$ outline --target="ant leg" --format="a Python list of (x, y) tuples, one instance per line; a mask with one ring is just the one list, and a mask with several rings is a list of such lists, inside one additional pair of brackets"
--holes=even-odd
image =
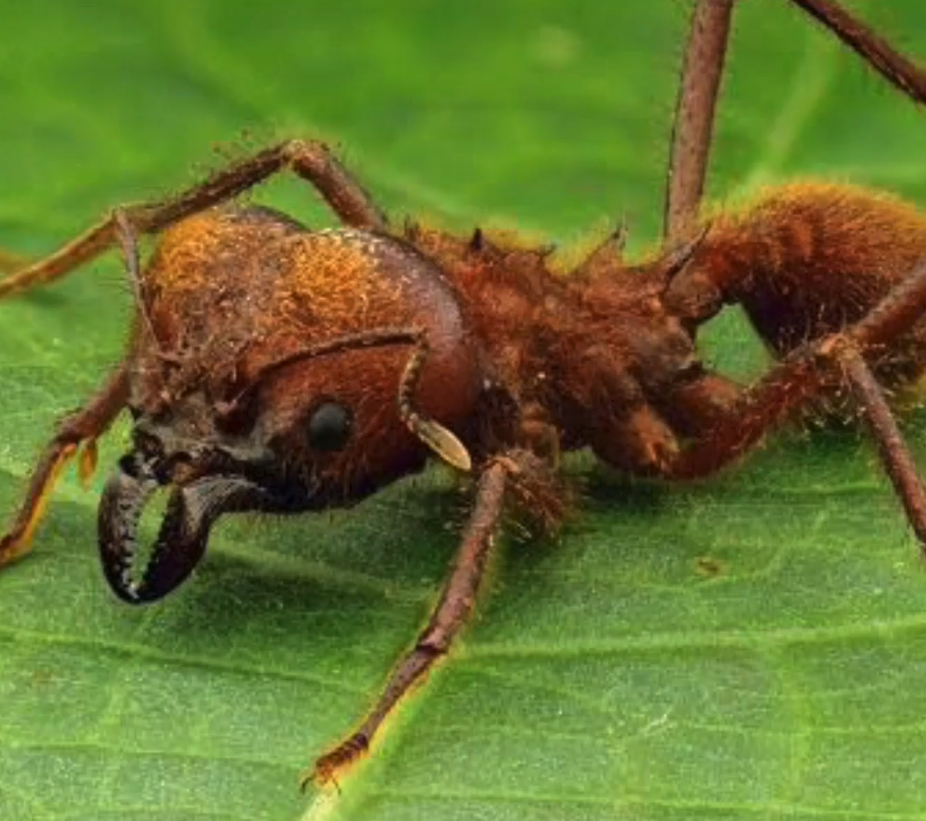
[[(715, 108), (722, 76), (734, 0), (698, 0), (692, 14), (689, 38), (685, 53), (672, 133), (664, 218), (664, 236), (670, 240), (682, 235), (695, 219), (702, 195), (708, 162)], [(796, 6), (818, 21), (867, 62), (889, 82), (915, 102), (926, 105), (926, 73), (855, 16), (834, 0), (789, 0)]]
[(709, 157), (714, 116), (728, 40), (733, 0), (698, 0), (692, 14), (689, 38), (685, 53), (672, 131), (669, 168), (666, 183), (666, 196), (664, 218), (664, 236), (671, 240), (683, 234), (696, 218), (703, 191)]
[[(25, 498), (9, 531), (0, 538), (0, 567), (18, 558), (30, 550), (32, 537), (43, 515), (50, 495), (62, 471), (82, 446), (78, 463), (78, 470), (81, 481), (86, 485), (95, 470), (97, 453), (96, 441), (107, 429), (126, 403), (129, 391), (128, 367), (123, 363), (81, 409), (61, 422), (54, 437), (46, 447), (33, 471)], [(141, 320), (152, 337), (157, 341), (141, 293), (142, 284), (139, 272), (139, 256), (137, 239), (122, 209), (113, 210), (113, 219), (129, 280), (142, 315)]]
[[(696, 479), (712, 474), (746, 453), (768, 432), (788, 419), (795, 411), (821, 392), (827, 380), (820, 359), (822, 342), (797, 350), (773, 368), (755, 384), (743, 390), (738, 399), (730, 404), (725, 413), (716, 413), (716, 407), (703, 415), (713, 423), (683, 449), (664, 474), (675, 479)], [(698, 399), (694, 397), (691, 405), (699, 407)]]
[(87, 480), (93, 472), (96, 462), (95, 440), (106, 431), (126, 403), (129, 390), (128, 367), (123, 363), (115, 370), (101, 387), (82, 408), (59, 423), (55, 435), (45, 448), (31, 476), (25, 498), (8, 532), (0, 538), (0, 566), (12, 561), (28, 552), (34, 532), (43, 515), (51, 492), (62, 471), (83, 443), (83, 448), (79, 460), (79, 471), (82, 479)]
[(910, 275), (893, 288), (864, 318), (844, 331), (796, 348), (755, 385), (744, 391), (710, 430), (684, 450), (667, 471), (672, 478), (688, 479), (706, 476), (741, 456), (766, 433), (789, 417), (793, 411), (821, 392), (833, 388), (833, 366), (840, 368), (840, 375), (847, 380), (876, 439), (886, 470), (902, 501), (916, 533), (926, 543), (926, 507), (913, 462), (903, 443), (880, 387), (861, 358), (864, 352), (877, 353), (908, 332), (926, 312), (926, 261), (924, 257)]
[(857, 349), (847, 346), (839, 356), (847, 378), (872, 434), (876, 441), (883, 466), (905, 510), (907, 517), (926, 553), (926, 494), (915, 463), (908, 449), (884, 396), (883, 390)]
[(745, 453), (768, 431), (787, 419), (793, 411), (822, 391), (833, 388), (832, 369), (839, 366), (843, 381), (847, 382), (878, 449), (883, 466), (901, 502), (908, 520), (926, 556), (926, 494), (916, 466), (887, 402), (883, 390), (850, 335), (836, 335), (796, 352), (751, 389), (744, 391), (725, 419), (716, 419), (713, 428), (681, 454), (665, 475), (678, 479), (699, 478), (714, 472)]
[(695, 378), (683, 380), (667, 389), (664, 397), (660, 397), (656, 407), (675, 432), (687, 438), (698, 439), (723, 422), (737, 402), (741, 400), (744, 389), (742, 385), (716, 372), (705, 370)]
[(311, 780), (322, 785), (336, 780), (338, 775), (366, 752), (377, 730), (403, 697), (423, 678), (440, 658), (446, 655), (459, 631), (469, 620), (495, 537), (509, 480), (520, 471), (516, 454), (495, 459), (484, 469), (478, 480), (475, 503), (457, 553), (454, 566), (426, 627), (420, 634), (413, 648), (404, 655), (390, 677), (379, 698), (355, 732), (317, 760), (312, 771), (301, 780), (304, 788)]
[[(348, 173), (323, 143), (291, 140), (267, 149), (229, 166), (202, 183), (194, 186), (174, 197), (157, 202), (128, 205), (120, 208), (126, 222), (136, 234), (156, 233), (185, 218), (235, 197), (276, 173), (288, 168), (313, 185), (343, 222), (354, 227), (378, 230), (386, 230), (386, 219), (364, 190)], [(99, 255), (119, 240), (119, 229), (115, 216), (111, 214), (53, 254), (0, 281), (0, 298), (55, 280)]]
[(889, 43), (838, 3), (831, 0), (790, 0), (796, 5), (824, 26), (861, 57), (895, 87), (916, 102), (926, 105), (926, 74), (916, 64), (893, 48)]

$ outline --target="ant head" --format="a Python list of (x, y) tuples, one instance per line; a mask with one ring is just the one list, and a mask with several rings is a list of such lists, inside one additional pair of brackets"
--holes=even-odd
[[(170, 592), (192, 572), (205, 550), (211, 525), (222, 513), (248, 511), (291, 513), (352, 504), (394, 480), (418, 469), (434, 454), (459, 467), (468, 467), (468, 451), (450, 429), (464, 431), (485, 382), (455, 299), (437, 268), (414, 250), (394, 240), (358, 232), (301, 233), (289, 251), (290, 275), (280, 278), (278, 263), (274, 278), (256, 289), (252, 281), (247, 311), (238, 315), (208, 314), (210, 325), (192, 325), (231, 283), (234, 274), (215, 270), (203, 290), (163, 291), (147, 304), (149, 334), (141, 321), (135, 347), (132, 404), (135, 417), (134, 444), (107, 485), (100, 507), (99, 528), (105, 575), (118, 596), (130, 602), (152, 601)], [(133, 578), (137, 525), (144, 506), (160, 487), (170, 491), (166, 512), (150, 558), (138, 581)], [(346, 248), (349, 253), (329, 275), (343, 278), (333, 288), (317, 270), (305, 272), (305, 264), (320, 265)], [(156, 260), (145, 284), (163, 285)], [(163, 354), (181, 347), (187, 352), (178, 359)]]

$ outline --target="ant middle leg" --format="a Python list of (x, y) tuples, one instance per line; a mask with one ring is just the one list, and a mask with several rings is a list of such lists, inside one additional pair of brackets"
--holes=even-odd
[(518, 452), (507, 452), (492, 458), (484, 467), (477, 481), (474, 505), (460, 542), (452, 570), (426, 626), (420, 633), (413, 647), (404, 654), (392, 672), (382, 692), (363, 720), (358, 729), (317, 760), (313, 768), (302, 779), (303, 788), (313, 781), (320, 785), (336, 781), (344, 771), (365, 754), (382, 724), (400, 702), (451, 649), (458, 634), (470, 619), (493, 546), (502, 515), (503, 505), (522, 469), (531, 472), (530, 461), (522, 461)]
[(0, 280), (0, 298), (55, 280), (94, 258), (119, 242), (121, 229), (116, 214), (138, 235), (156, 233), (183, 219), (233, 198), (282, 170), (290, 169), (315, 187), (329, 206), (345, 224), (364, 229), (387, 230), (387, 219), (362, 187), (344, 168), (325, 144), (317, 141), (290, 140), (259, 152), (219, 171), (206, 181), (191, 187), (176, 196), (162, 201), (125, 205), (52, 254)]

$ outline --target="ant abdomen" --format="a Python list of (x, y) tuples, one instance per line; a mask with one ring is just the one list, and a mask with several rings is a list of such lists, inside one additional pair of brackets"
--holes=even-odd
[[(727, 304), (740, 304), (764, 341), (779, 358), (808, 342), (842, 330), (863, 318), (926, 254), (926, 217), (910, 204), (891, 194), (843, 184), (804, 182), (769, 188), (744, 208), (724, 211), (709, 219), (707, 233), (690, 263), (670, 284), (665, 301), (669, 310), (698, 325)], [(916, 378), (926, 364), (926, 325), (908, 335), (906, 344), (892, 344), (889, 358), (876, 358), (878, 375), (895, 385)]]

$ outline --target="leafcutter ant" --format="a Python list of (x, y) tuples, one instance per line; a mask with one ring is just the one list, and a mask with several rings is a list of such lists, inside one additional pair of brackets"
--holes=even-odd
[[(132, 449), (114, 467), (99, 506), (99, 545), (105, 577), (116, 595), (132, 605), (155, 601), (183, 584), (205, 553), (211, 525), (224, 513), (254, 511), (293, 513), (352, 504), (437, 457), (473, 479), (473, 506), (452, 571), (428, 623), (398, 665), (358, 729), (317, 760), (308, 779), (332, 781), (365, 752), (394, 705), (445, 655), (470, 615), (505, 506), (554, 528), (564, 508), (558, 465), (561, 452), (589, 447), (602, 461), (632, 473), (680, 481), (710, 475), (745, 454), (766, 434), (821, 397), (846, 392), (865, 419), (917, 537), (926, 543), (926, 497), (879, 385), (907, 385), (922, 372), (926, 331), (917, 322), (926, 304), (926, 216), (889, 195), (842, 185), (801, 182), (771, 190), (746, 209), (716, 216), (698, 215), (733, 0), (700, 0), (695, 7), (676, 113), (661, 252), (634, 265), (624, 262), (617, 239), (604, 243), (565, 277), (551, 271), (546, 250), (476, 232), (468, 238), (411, 223), (396, 228), (323, 143), (285, 141), (229, 166), (205, 182), (164, 201), (121, 207), (60, 250), (0, 281), (0, 298), (59, 278), (114, 246), (121, 250), (137, 309), (126, 356), (87, 404), (61, 423), (34, 469), (24, 502), (0, 544), (0, 564), (25, 554), (56, 478), (75, 456), (84, 474), (95, 469), (95, 443), (124, 409), (134, 420)], [(780, 362), (748, 389), (704, 366), (695, 347), (697, 330), (727, 304), (741, 304)], [(831, 0), (794, 0), (913, 100), (926, 103), (926, 75)], [(233, 203), (236, 196), (283, 169), (292, 171), (316, 188), (345, 227), (312, 232), (281, 212)], [(150, 558), (136, 571), (138, 521), (149, 499), (162, 488), (171, 494)], [(139, 237), (160, 234), (152, 258), (142, 263)]]

